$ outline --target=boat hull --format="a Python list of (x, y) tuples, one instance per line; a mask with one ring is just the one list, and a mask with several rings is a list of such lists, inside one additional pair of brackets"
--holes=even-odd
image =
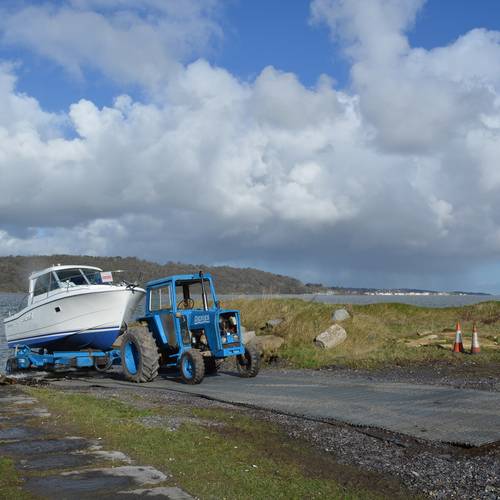
[(145, 293), (142, 289), (131, 289), (123, 287), (99, 286), (98, 285), (60, 291), (6, 319), (4, 323), (8, 346), (12, 348), (22, 344), (34, 348), (45, 348), (49, 350), (71, 350), (90, 349), (109, 350), (121, 331), (123, 325), (130, 317)]

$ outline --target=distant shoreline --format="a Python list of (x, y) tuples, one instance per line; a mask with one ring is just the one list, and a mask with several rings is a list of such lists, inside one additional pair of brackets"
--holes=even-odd
[(382, 291), (359, 291), (352, 290), (348, 291), (344, 291), (340, 292), (336, 291), (318, 292), (327, 295), (349, 295), (372, 296), (446, 296), (483, 296), (487, 297), (493, 295), (488, 293), (480, 292), (451, 292), (429, 291), (402, 291), (398, 290), (390, 291), (392, 290)]

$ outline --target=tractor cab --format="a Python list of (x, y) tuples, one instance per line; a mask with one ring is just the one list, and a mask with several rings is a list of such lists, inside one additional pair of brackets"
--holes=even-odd
[[(154, 340), (162, 365), (179, 367), (182, 378), (189, 383), (198, 383), (203, 377), (205, 372), (215, 372), (217, 368), (217, 361), (229, 357), (237, 357), (240, 374), (244, 376), (254, 376), (258, 373), (259, 357), (243, 344), (239, 311), (221, 309), (215, 290), (211, 274), (200, 274), (176, 275), (148, 282), (147, 287), (145, 316), (137, 320), (148, 328), (149, 334)], [(201, 358), (203, 371), (198, 365)], [(128, 376), (129, 380), (134, 380), (134, 376)], [(133, 362), (135, 357), (129, 357)]]

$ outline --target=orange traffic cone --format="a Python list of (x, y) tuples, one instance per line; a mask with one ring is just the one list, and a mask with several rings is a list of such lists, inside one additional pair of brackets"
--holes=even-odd
[(475, 322), (473, 326), (472, 339), (471, 349), (470, 354), (475, 354), (480, 353), (480, 347), (478, 339), (478, 334), (476, 326)]
[(462, 338), (461, 327), (459, 320), (456, 325), (456, 331), (455, 342), (454, 342), (452, 351), (455, 353), (463, 353), (464, 351)]

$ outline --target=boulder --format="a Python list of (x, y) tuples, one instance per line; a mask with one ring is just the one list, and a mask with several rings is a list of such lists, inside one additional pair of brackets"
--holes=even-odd
[(0, 385), (11, 385), (16, 383), (16, 380), (13, 378), (0, 374)]
[(243, 342), (244, 344), (248, 344), (252, 342), (256, 337), (256, 335), (255, 331), (243, 331), (242, 334)]
[(347, 320), (351, 317), (349, 313), (346, 309), (342, 308), (334, 311), (332, 315), (332, 320), (335, 321), (339, 322)]
[(271, 329), (272, 329), (278, 326), (282, 323), (283, 323), (283, 319), (278, 318), (276, 319), (272, 319), (267, 321), (266, 324), (266, 328)]
[(318, 335), (314, 340), (315, 346), (326, 349), (330, 349), (340, 344), (345, 341), (347, 337), (347, 333), (344, 328), (338, 325), (331, 325), (328, 329)]
[(273, 335), (262, 335), (260, 336), (255, 336), (250, 343), (252, 345), (260, 352), (262, 356), (266, 357), (270, 357), (276, 354), (277, 350), (284, 344), (284, 338)]

